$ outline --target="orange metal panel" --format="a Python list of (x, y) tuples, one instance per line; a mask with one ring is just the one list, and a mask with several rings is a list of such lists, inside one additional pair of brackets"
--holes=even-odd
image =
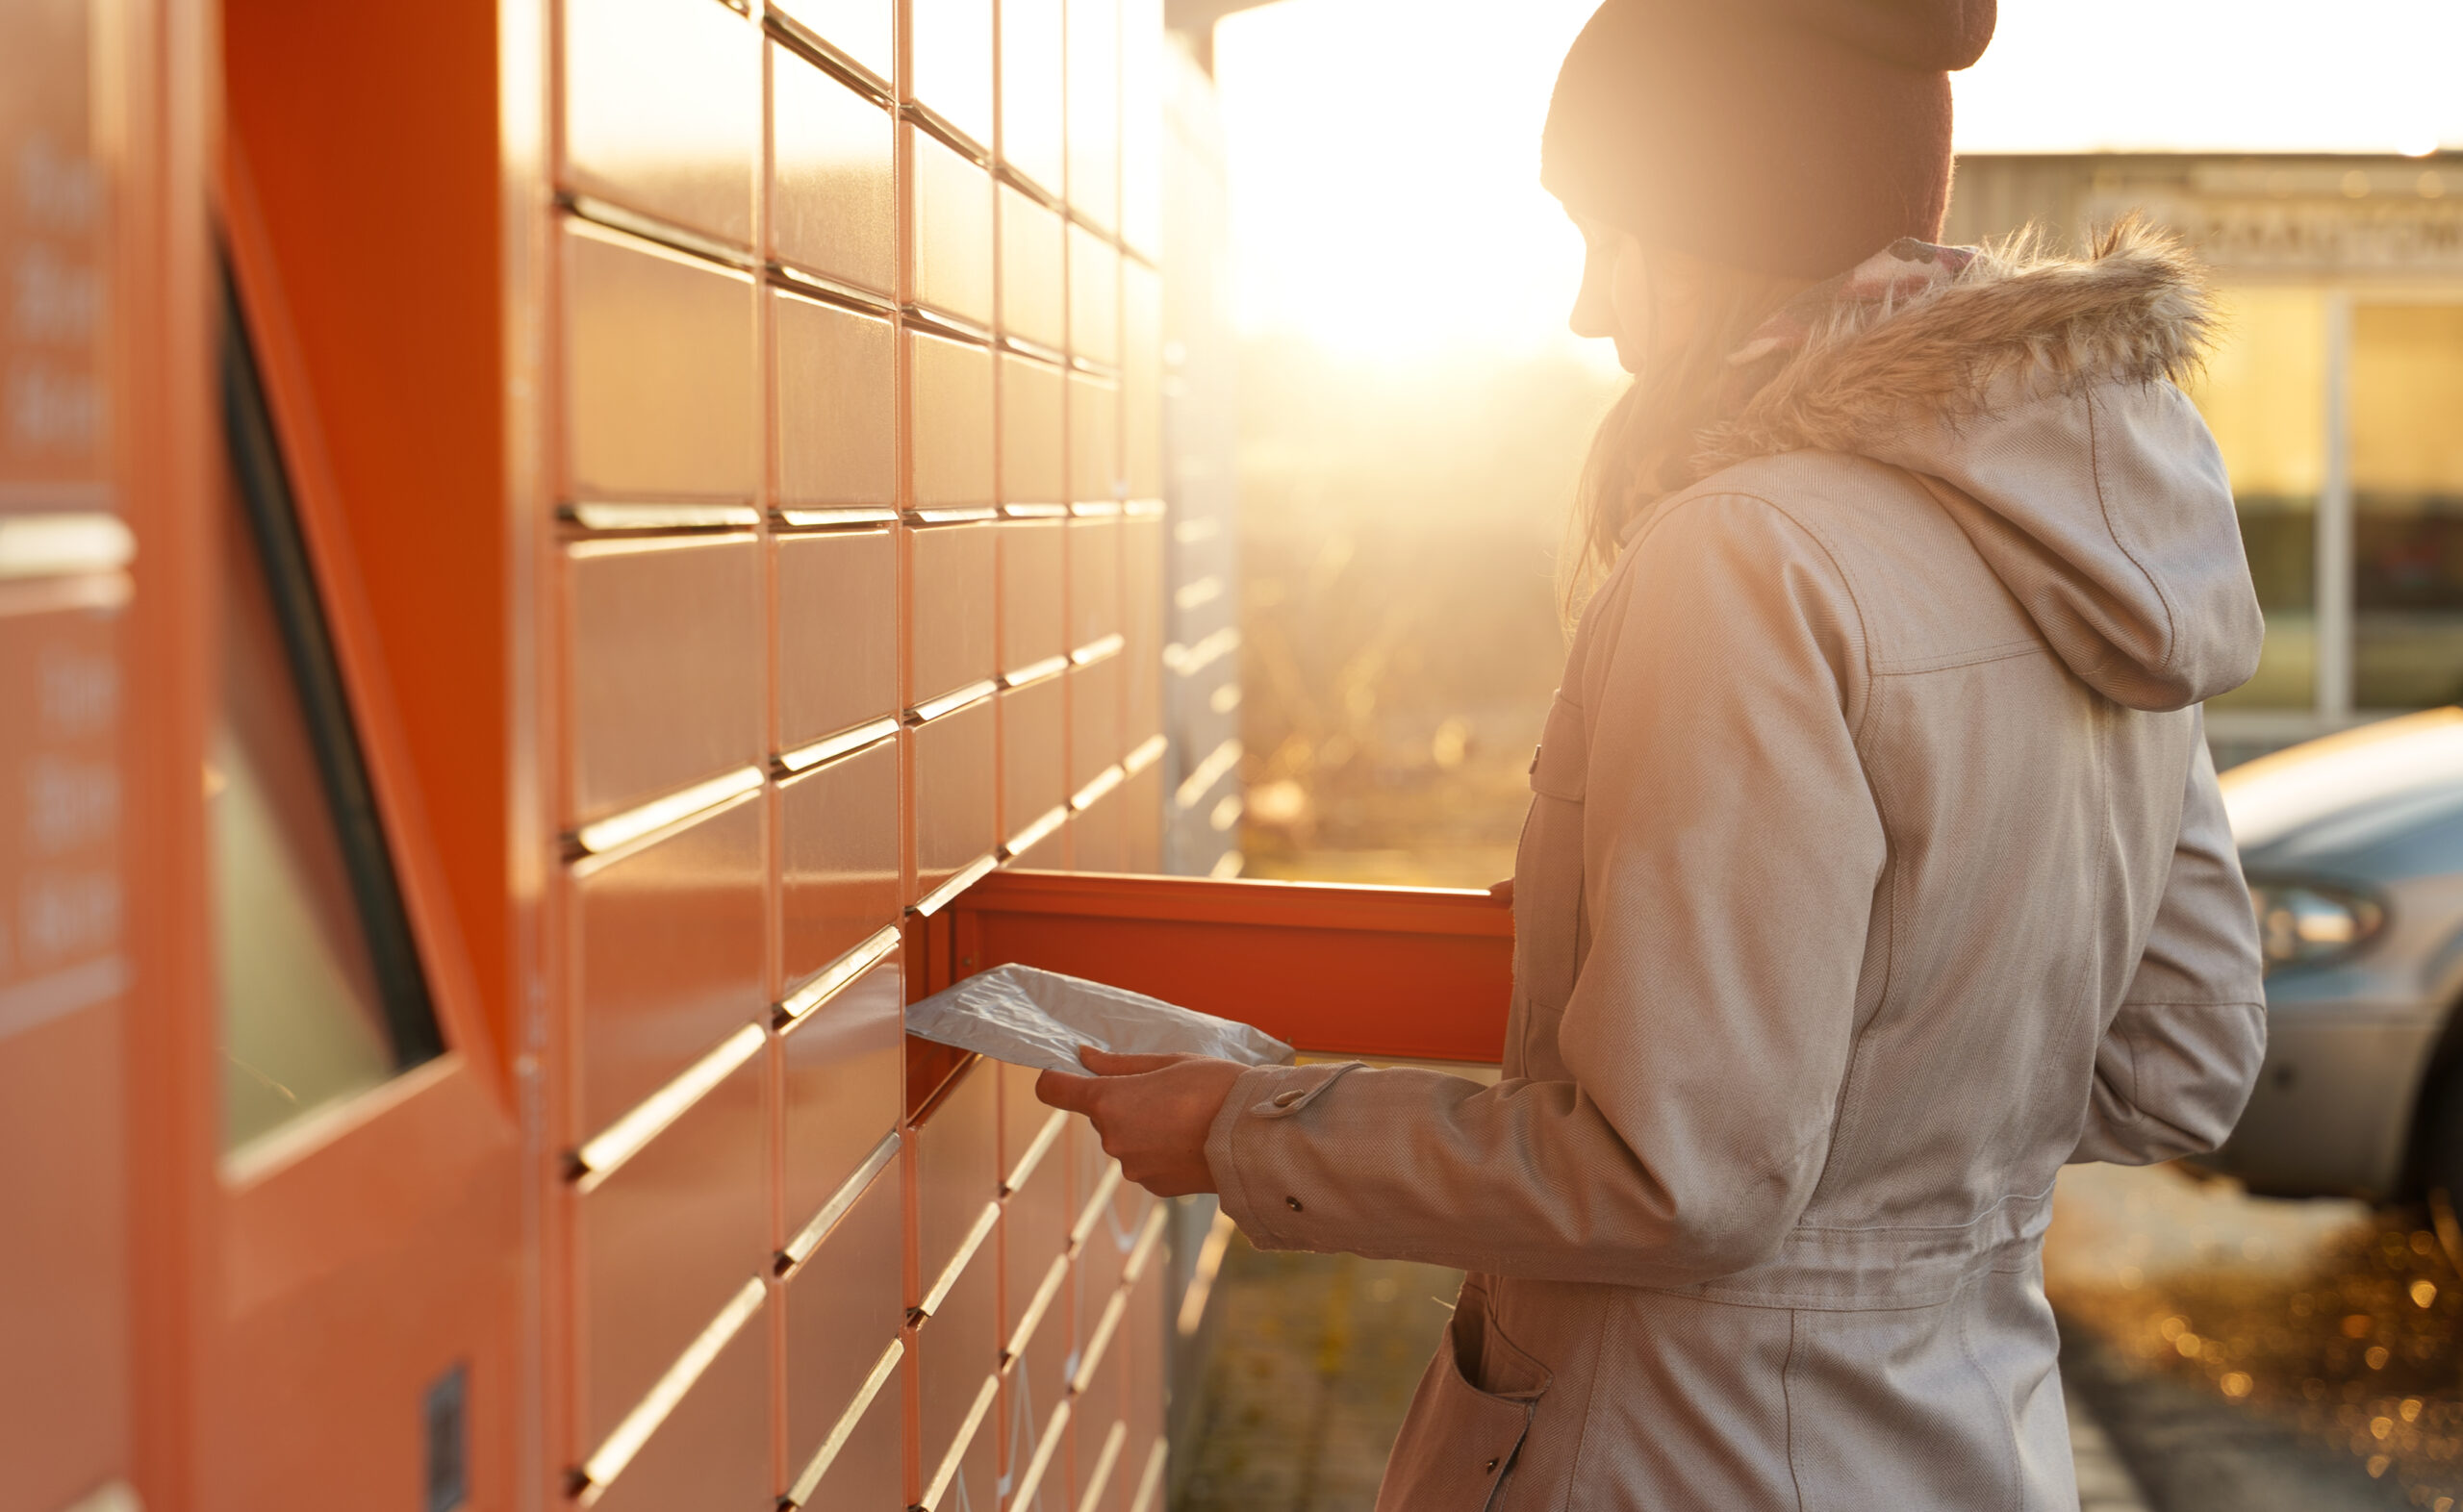
[(908, 742), (912, 765), (915, 888), (920, 898), (958, 871), (998, 846), (994, 705), (990, 699), (915, 728)]
[(595, 1512), (673, 1512), (680, 1507), (701, 1512), (775, 1512), (769, 1474), (770, 1379), (769, 1332), (758, 1318), (739, 1330), (614, 1483), (595, 1503)]
[(1121, 229), (1125, 244), (1151, 257), (1159, 255), (1163, 247), (1164, 189), (1164, 96), (1166, 91), (1165, 0), (1124, 0), (1122, 35)]
[[(899, 1336), (904, 1314), (901, 1283), (904, 1226), (900, 1175), (894, 1164), (873, 1183), (784, 1286), (786, 1357), (784, 1376), (789, 1482), (800, 1477), (834, 1425), (854, 1401), (888, 1345)], [(821, 1506), (856, 1504), (825, 1498)], [(901, 1395), (894, 1386), (884, 1394), (894, 1402)]]
[(564, 180), (568, 186), (741, 247), (752, 243), (754, 180), (762, 132), (760, 33), (745, 17), (724, 7), (680, 4), (675, 0), (574, 0), (563, 10)]
[(774, 13), (790, 15), (799, 28), (818, 37), (825, 44), (885, 87), (894, 79), (894, 45), (896, 19), (894, 0), (796, 0), (792, 5), (768, 7)]
[(1117, 365), (1120, 360), (1120, 301), (1121, 255), (1113, 244), (1073, 223), (1069, 233), (1069, 271), (1071, 349), (1074, 356), (1107, 365)]
[[(999, 1366), (998, 1290), (1001, 1274), (997, 1254), (989, 1245), (976, 1255), (944, 1298), (940, 1309), (914, 1330), (919, 1408), (919, 1463), (927, 1483), (964, 1428), (982, 1389)], [(998, 1464), (995, 1447), (999, 1424), (987, 1415), (978, 1427), (975, 1443), (985, 1465)], [(988, 1474), (974, 1483), (985, 1493), (992, 1490)]]
[(1064, 189), (1063, 8), (1059, 0), (1000, 0), (1001, 108), (1003, 160), (1013, 168), (1055, 196)]
[(1081, 373), (1071, 375), (1069, 400), (1070, 461), (1072, 502), (1105, 503), (1120, 500), (1126, 491), (1119, 459), (1119, 388), (1115, 381)]
[[(800, 1232), (899, 1124), (904, 1113), (901, 1083), (903, 1052), (901, 1013), (903, 986), (899, 963), (893, 957), (782, 1031), (784, 1054), (782, 1212), (789, 1239)], [(841, 1256), (860, 1250), (881, 1266), (895, 1301), (902, 1293), (901, 1222), (888, 1232), (886, 1247), (870, 1243), (840, 1247)], [(884, 1200), (894, 1214), (900, 1210), (899, 1182), (893, 1170)]]
[[(1026, 1332), (1025, 1347), (1010, 1372), (1007, 1432), (1012, 1449), (1034, 1440), (1065, 1392), (1070, 1361), (1074, 1353), (1074, 1291), (1065, 1267), (1074, 1209), (1070, 1203), (1072, 1165), (1066, 1120), (1061, 1120), (1059, 1136), (1004, 1199), (1001, 1338), (1005, 1348)], [(1003, 1066), (1004, 1121), (1018, 1136), (1003, 1152), (1008, 1172), (1014, 1176), (1025, 1148), (1057, 1114), (1032, 1098), (1033, 1071)], [(1024, 1466), (1013, 1452), (1009, 1467), (1012, 1475)], [(1055, 1267), (1062, 1268), (1055, 1286)]]
[(912, 185), (914, 238), (910, 252), (913, 298), (920, 304), (988, 329), (994, 317), (993, 180), (984, 169), (927, 133), (910, 125), (905, 128)]
[(1071, 712), (1070, 780), (1073, 792), (1092, 783), (1126, 754), (1122, 743), (1121, 707), (1123, 657), (1116, 653), (1090, 664), (1070, 668), (1068, 675)]
[(748, 794), (672, 834), (611, 856), (590, 858), (571, 869), (572, 947), (577, 967), (576, 1014), (572, 1042), (574, 1120), (565, 1138), (574, 1142), (601, 1131), (743, 1024), (757, 1021), (765, 1009), (762, 891), (765, 807), (756, 794)]
[(1125, 1348), (1124, 1417), (1130, 1426), (1122, 1464), (1128, 1487), (1122, 1504), (1131, 1506), (1155, 1449), (1164, 1438), (1168, 1393), (1170, 1320), (1165, 1311), (1164, 1273), (1168, 1269), (1167, 1256), (1158, 1250), (1149, 1259), (1141, 1275), (1132, 1286), (1123, 1328)]
[[(54, 1507), (128, 1470), (131, 1450), (122, 1001), (136, 976), (122, 938), (122, 796), (131, 775), (120, 769), (127, 579), (105, 574), (0, 584), (0, 792), (25, 796), (0, 810), (0, 879), (12, 903), (8, 951), (0, 952), (0, 1148), (13, 1152), (0, 1172), (0, 1334), (11, 1341), (0, 1366), (0, 1464), (10, 1465), (16, 1491), (0, 1491), (0, 1506)], [(19, 29), (0, 20), (0, 38)]]
[(1056, 676), (1000, 693), (1003, 814), (1012, 839), (1066, 802), (1070, 793), (1065, 770), (1066, 709), (1064, 682)]
[(774, 537), (776, 569), (777, 750), (790, 751), (888, 716), (898, 711), (898, 542), (888, 529)]
[(1087, 647), (1124, 629), (1121, 578), (1123, 519), (1115, 517), (1075, 519), (1069, 522), (1069, 641), (1073, 649)]
[(1122, 263), (1123, 299), (1122, 349), (1126, 478), (1130, 498), (1160, 499), (1164, 491), (1162, 471), (1162, 294), (1160, 274), (1132, 258)]
[(994, 61), (993, 0), (909, 0), (912, 97), (980, 145), (993, 140), (993, 82)]
[(588, 822), (761, 759), (764, 743), (760, 548), (751, 535), (594, 541), (567, 546), (571, 759), (567, 816), (573, 824)]
[(777, 503), (790, 509), (892, 505), (897, 491), (895, 407), (894, 333), (887, 319), (774, 291), (771, 296), (777, 413), (774, 427)]
[(1004, 1189), (1021, 1178), (1023, 1165), (1028, 1172), (1050, 1166), (1055, 1169), (1066, 1167), (1066, 1147), (1058, 1138), (1051, 1142), (1028, 1164), (1049, 1120), (1064, 1117), (1036, 1098), (1033, 1089), (1039, 1072), (1032, 1068), (995, 1062), (1001, 1085), (1000, 1168)]
[[(194, 702), (162, 696), (195, 631), (175, 590), (184, 525), (195, 523), (204, 452), (191, 426), (209, 393), (194, 320), (204, 311), (202, 224), (166, 226), (162, 182), (165, 170), (201, 185), (197, 163), (165, 157), (151, 126), (193, 150), (194, 120), (153, 116), (202, 83), (197, 48), (167, 46), (155, 7), (59, 3), (0, 8), (0, 159), (11, 165), (9, 193), (0, 197), (0, 260), (11, 269), (11, 317), (0, 323), (0, 360), (13, 403), (0, 434), (0, 523), (22, 513), (81, 517), (107, 542), (124, 522), (137, 541), (135, 584), (108, 548), (75, 573), (0, 578), (0, 1509), (51, 1512), (110, 1484), (167, 1490), (162, 1470), (187, 1435), (157, 1409), (178, 1370), (194, 1312), (157, 1301), (190, 1277), (159, 1278), (153, 1256), (187, 1251), (190, 1193), (207, 1157), (184, 1133), (158, 1069), (194, 1074), (181, 1032), (200, 1004), (183, 979), (197, 943), (192, 849), (169, 821), (195, 819)], [(146, 1248), (131, 1256), (131, 1218), (140, 1221)]]
[(450, 1373), (463, 1372), (474, 1485), (506, 1485), (513, 1471), (517, 1380), (513, 1295), (506, 1262), (517, 1220), (512, 1138), (487, 1089), (456, 1055), (424, 1065), (295, 1130), (244, 1172), (226, 1172), (219, 1255), (210, 1272), (221, 1285), (210, 1375), (192, 1404), (206, 1453), (187, 1504), (222, 1509), (315, 1506), (318, 1489), (363, 1476), (371, 1484), (416, 1488), (424, 1476), (419, 1403)]
[(1119, 109), (1120, 14), (1118, 0), (1071, 0), (1067, 7), (1067, 110), (1068, 192), (1072, 208), (1107, 231), (1117, 225), (1119, 187)]
[(1011, 858), (1012, 864), (1027, 869), (1042, 870), (1065, 869), (1073, 821), (1065, 820), (1061, 825)]
[(996, 525), (988, 522), (939, 526), (913, 531), (910, 536), (908, 596), (909, 706), (918, 706), (936, 696), (991, 678), (997, 670), (995, 641)]
[(969, 1442), (956, 1472), (934, 1507), (934, 1512), (950, 1512), (953, 1509), (997, 1507), (999, 1496), (998, 1423), (996, 1399), (994, 1410), (986, 1413)]
[(1030, 359), (1005, 354), (1001, 361), (1001, 491), (1003, 503), (1051, 506), (1066, 503), (1068, 491), (1064, 457), (1065, 431), (1064, 409), (1065, 381), (1060, 368)]
[(131, 1438), (129, 1358), (121, 1036), (116, 994), (53, 1015), (45, 1012), (62, 984), (55, 978), (0, 986), (0, 1010), (17, 1021), (0, 1047), (0, 1143), (14, 1153), (0, 1176), (0, 1197), (12, 1218), (0, 1246), (0, 1276), (7, 1286), (0, 1320), (10, 1341), (9, 1358), (0, 1364), (0, 1456), (11, 1468), (12, 1489), (0, 1495), (0, 1506), (34, 1509), (66, 1505), (76, 1497), (129, 1469)]
[(1000, 281), (1003, 333), (1059, 351), (1067, 345), (1064, 222), (1059, 214), (1013, 186), (1002, 185), (999, 193), (1001, 220)]
[[(878, 1394), (829, 1465), (813, 1497), (803, 1505), (837, 1512), (841, 1507), (851, 1512), (897, 1512), (906, 1504), (904, 1464), (906, 1418), (904, 1394), (897, 1381)], [(790, 1464), (790, 1480), (802, 1472), (802, 1464)]]
[[(228, 0), (194, 16), (222, 35), (158, 38), (182, 68), (219, 59), (219, 133), (165, 119), (162, 140), (194, 152), (218, 134), (225, 153), (218, 221), (247, 295), (263, 367), (352, 696), (411, 915), (449, 1032), (474, 994), (495, 1046), (481, 1071), (501, 1087), (509, 1073), (514, 989), (506, 891), (512, 647), (532, 629), (513, 620), (506, 515), (507, 441), (497, 14), (491, 7), (292, 6), (262, 0)], [(124, 306), (128, 330), (149, 343), (203, 323), (206, 215), (173, 220), (174, 234), (194, 243), (197, 289), (171, 293), (167, 312)], [(129, 436), (193, 491), (220, 466), (218, 449), (190, 457), (171, 444), (175, 433), (136, 410)], [(203, 355), (164, 352), (147, 365), (185, 403), (210, 415), (214, 387)], [(148, 256), (147, 279), (168, 279), (180, 260)], [(135, 109), (188, 108), (133, 91)], [(166, 548), (149, 542), (139, 566)]]
[(593, 1190), (575, 1199), (576, 1292), (582, 1311), (579, 1426), (584, 1447), (596, 1447), (639, 1401), (748, 1279), (767, 1271), (770, 1259), (767, 1166), (768, 1125), (762, 1063), (756, 1058), (742, 1065)]
[[(1056, 1414), (1067, 1396), (1081, 1322), (1075, 1313), (1074, 1286), (1066, 1272), (1020, 1357), (1006, 1369), (1003, 1407), (1004, 1474), (1012, 1482), (1025, 1472), (1039, 1446), (1053, 1430)], [(1061, 1462), (1049, 1469), (1041, 1486), (1044, 1507), (1062, 1506), (1067, 1475), (1064, 1444)], [(1039, 1285), (1050, 1273), (1049, 1264), (1037, 1276)]]
[(1155, 877), (1084, 877), (1005, 871), (986, 878), (952, 906), (976, 970), (1012, 960), (1102, 980), (1259, 1026), (1310, 1052), (1492, 1063), (1499, 1059), (1511, 979), (1511, 912), (1504, 898), (1482, 893)]
[(999, 1080), (991, 1062), (975, 1061), (938, 1097), (911, 1132), (916, 1177), (919, 1286), (928, 1290), (962, 1249), (984, 1209), (999, 1194)]
[[(1105, 1198), (1105, 1194), (1119, 1169), (1118, 1162), (1104, 1152), (1092, 1123), (1081, 1115), (1071, 1115), (1066, 1132), (1068, 1163), (1071, 1172), (1070, 1219), (1073, 1242), (1085, 1240), (1085, 1220)], [(1100, 1308), (1107, 1286), (1100, 1282), (1093, 1288), (1093, 1304)], [(1078, 1291), (1082, 1299), (1088, 1293), (1081, 1274)], [(1080, 1249), (1080, 1259), (1085, 1258), (1086, 1249)]]
[(780, 261), (888, 297), (896, 293), (895, 127), (885, 107), (845, 86), (790, 49), (773, 43), (770, 49), (772, 79), (771, 252)]
[[(1127, 1180), (1109, 1181), (1119, 1163), (1103, 1155), (1090, 1128), (1083, 1130), (1081, 1171), (1095, 1176), (1097, 1182), (1075, 1221), (1080, 1243), (1076, 1263), (1080, 1316), (1088, 1329), (1121, 1282), (1138, 1233), (1135, 1222), (1152, 1197)], [(1082, 1347), (1091, 1348), (1091, 1337), (1080, 1341)]]
[(895, 740), (885, 741), (779, 783), (781, 923), (783, 978), (791, 990), (899, 919), (898, 749)]
[(1019, 672), (1065, 654), (1068, 649), (1063, 599), (1066, 525), (1060, 520), (1008, 521), (1000, 526), (1000, 664), (1004, 671)]
[[(1066, 1253), (1073, 1213), (1069, 1202), (1070, 1172), (1065, 1143), (1055, 1142), (1056, 1147), (1004, 1200), (1006, 1299), (1003, 1306), (1003, 1330), (1004, 1341), (1025, 1321), (1053, 1265)], [(1048, 1115), (1058, 1117), (1052, 1109), (1042, 1109)]]
[(912, 332), (908, 337), (912, 387), (913, 501), (922, 507), (979, 507), (994, 503), (993, 372), (990, 352), (978, 346)]
[[(1125, 1444), (1112, 1444), (1113, 1431), (1122, 1421), (1124, 1362), (1129, 1344), (1118, 1327), (1082, 1388), (1074, 1399), (1070, 1424), (1072, 1463), (1071, 1505), (1084, 1512), (1126, 1512), (1120, 1485), (1124, 1477)], [(1109, 1298), (1109, 1293), (1094, 1301), (1099, 1310)], [(1090, 1349), (1095, 1342), (1089, 1337), (1083, 1345)]]
[(1122, 524), (1126, 630), (1132, 635), (1156, 640), (1160, 635), (1167, 550), (1165, 519), (1158, 513), (1131, 514)]
[(1116, 789), (1075, 817), (1070, 863), (1072, 871), (1116, 873), (1130, 870), (1130, 822), (1123, 792)]
[(1151, 874), (1160, 869), (1164, 806), (1170, 799), (1163, 787), (1163, 768), (1158, 761), (1130, 775), (1121, 789), (1119, 798), (1124, 815), (1126, 833), (1123, 871)]
[(565, 294), (565, 491), (569, 498), (749, 501), (759, 488), (753, 287), (742, 274), (571, 217), (561, 227)]

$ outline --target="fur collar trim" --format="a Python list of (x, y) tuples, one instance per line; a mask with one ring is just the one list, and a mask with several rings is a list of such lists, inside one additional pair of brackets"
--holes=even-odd
[(2216, 310), (2200, 267), (2178, 240), (2133, 215), (2101, 234), (2085, 258), (2047, 254), (2032, 233), (1991, 249), (1947, 249), (1906, 240), (1792, 302), (1735, 356), (1741, 405), (1702, 434), (1693, 466), (1696, 479), (1754, 457), (1802, 448), (1857, 454), (1911, 424), (1968, 418), (1986, 412), (1997, 384), (2017, 373), (2030, 373), (2027, 391), (2075, 391), (2102, 383), (2182, 382), (2197, 368), (2216, 330)]

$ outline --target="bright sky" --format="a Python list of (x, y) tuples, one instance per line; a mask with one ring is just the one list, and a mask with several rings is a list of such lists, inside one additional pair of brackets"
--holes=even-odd
[[(1215, 55), (1231, 161), (1237, 308), (1246, 331), (1296, 330), (1343, 351), (1410, 362), (1470, 346), (1521, 352), (1578, 344), (1562, 328), (1581, 263), (1580, 239), (1536, 181), (1538, 136), (1558, 63), (1596, 0), (1284, 0), (1222, 21)], [(1958, 144), (1968, 151), (2058, 151), (2100, 148), (2417, 152), (2463, 144), (2463, 4), (2455, 0), (2001, 0), (1998, 33), (1983, 63), (1957, 79)]]

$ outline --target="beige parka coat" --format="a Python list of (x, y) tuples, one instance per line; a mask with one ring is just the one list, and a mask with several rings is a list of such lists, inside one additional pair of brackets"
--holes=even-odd
[(2228, 1132), (2250, 1089), (2265, 1039), (2256, 932), (2195, 705), (2251, 674), (2262, 631), (2217, 446), (2173, 379), (2195, 362), (2208, 315), (2196, 272), (2164, 241), (2123, 233), (2083, 262), (1984, 257), (1917, 298), (1840, 312), (1714, 442), (1734, 462), (1646, 513), (1583, 618), (1538, 749), (1515, 882), (1516, 962), (1502, 1080), (1490, 1087), (1431, 1071), (1321, 1065), (1247, 1071), (1225, 1102), (1206, 1147), (1225, 1208), (1256, 1245), (1434, 1261), (1471, 1272), (1394, 1450), (1378, 1506), (1418, 1512), (2075, 1509), (2077, 1501), (2039, 1252), (2056, 1171), (2068, 1160), (2148, 1163), (2212, 1147)]

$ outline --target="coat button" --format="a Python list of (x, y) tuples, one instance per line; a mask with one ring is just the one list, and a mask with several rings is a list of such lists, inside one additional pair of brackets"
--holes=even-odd
[(1305, 1090), (1294, 1088), (1278, 1093), (1271, 1100), (1274, 1107), (1288, 1108), (1306, 1096)]
[(1499, 1458), (1491, 1457), (1485, 1463), (1484, 1470), (1487, 1473), (1494, 1473), (1499, 1465)]
[(1286, 1204), (1291, 1211), (1300, 1212), (1304, 1210), (1302, 1201), (1294, 1196), (1286, 1196), (1285, 1200)]

